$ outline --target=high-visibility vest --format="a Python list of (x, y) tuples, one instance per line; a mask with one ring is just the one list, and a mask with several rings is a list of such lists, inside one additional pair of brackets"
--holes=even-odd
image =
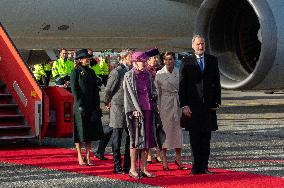
[(58, 76), (60, 76), (62, 78), (66, 76), (70, 76), (71, 71), (74, 69), (74, 65), (72, 61), (68, 59), (65, 62), (64, 59), (60, 58), (56, 61), (54, 61), (52, 68), (52, 75), (54, 78)]
[(33, 73), (36, 79), (37, 80), (41, 80), (43, 76), (44, 78), (46, 76), (46, 74), (44, 70), (42, 65), (40, 64), (36, 64), (35, 66), (34, 64), (34, 69)]
[(45, 64), (44, 65), (44, 71), (51, 71), (52, 70), (52, 66), (48, 63), (47, 63)]
[(102, 75), (100, 65), (99, 67), (99, 63), (96, 64), (90, 68), (95, 71), (96, 76), (100, 77), (98, 76)]
[(109, 68), (108, 64), (105, 59), (103, 59), (99, 62), (99, 66), (101, 71), (101, 75), (108, 75), (109, 73)]

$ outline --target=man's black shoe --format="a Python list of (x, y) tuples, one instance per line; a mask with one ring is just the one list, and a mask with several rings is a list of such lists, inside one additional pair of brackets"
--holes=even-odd
[(114, 169), (113, 173), (116, 174), (124, 174), (124, 171), (121, 169)]
[(129, 168), (124, 168), (123, 170), (125, 174), (128, 174), (130, 170)]
[(191, 175), (195, 175), (202, 174), (200, 172), (196, 171), (192, 171), (188, 174)]
[(101, 160), (107, 160), (109, 159), (103, 156), (105, 155), (97, 154), (96, 152), (95, 157)]
[(202, 172), (202, 174), (210, 174), (208, 175), (213, 174), (215, 173), (208, 170), (204, 170), (206, 171)]

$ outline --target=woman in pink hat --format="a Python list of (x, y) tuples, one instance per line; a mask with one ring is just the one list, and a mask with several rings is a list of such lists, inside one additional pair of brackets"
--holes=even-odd
[[(155, 177), (155, 175), (148, 172), (147, 167), (146, 154), (150, 148), (156, 147), (156, 142), (154, 122), (154, 106), (152, 98), (157, 95), (154, 83), (152, 78), (149, 72), (144, 67), (147, 57), (144, 52), (135, 52), (132, 54), (133, 68), (125, 74), (124, 79), (124, 103), (125, 111), (127, 119), (127, 125), (129, 130), (130, 138), (130, 145), (131, 167), (129, 172), (129, 176), (135, 178), (139, 178), (139, 174), (146, 177)], [(141, 152), (141, 161), (142, 163), (141, 172), (138, 172), (136, 166), (137, 150)]]

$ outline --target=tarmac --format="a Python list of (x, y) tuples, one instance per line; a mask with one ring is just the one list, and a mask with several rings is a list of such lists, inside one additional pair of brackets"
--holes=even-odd
[[(222, 105), (218, 112), (218, 118), (219, 130), (212, 133), (211, 150), (211, 154), (209, 164), (210, 168), (219, 168), (237, 171), (280, 177), (284, 178), (284, 92), (277, 92), (273, 94), (266, 94), (260, 91), (247, 92), (224, 90), (222, 92)], [(90, 176), (45, 169), (36, 167), (4, 163), (0, 162), (0, 187), (10, 188), (11, 187), (152, 187), (148, 185), (128, 182), (94, 176)], [(71, 139), (58, 139), (46, 138), (43, 143), (44, 146), (52, 146), (68, 148), (75, 148)], [(184, 130), (184, 146), (182, 154), (185, 163), (192, 163), (189, 159), (190, 154), (189, 139), (188, 133)], [(33, 145), (37, 143), (34, 139), (29, 141), (13, 142), (0, 142), (0, 148), (9, 145)], [(104, 111), (103, 123), (108, 124), (108, 112)], [(170, 161), (174, 161), (173, 152), (169, 152)], [(110, 143), (105, 152), (111, 154)]]

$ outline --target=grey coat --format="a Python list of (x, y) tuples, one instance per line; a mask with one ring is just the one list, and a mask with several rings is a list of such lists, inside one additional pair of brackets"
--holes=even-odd
[(110, 122), (109, 126), (115, 128), (126, 128), (126, 119), (123, 104), (124, 106), (124, 99), (123, 82), (124, 76), (128, 69), (125, 65), (121, 64), (119, 66), (112, 70), (109, 76), (105, 90), (104, 102), (107, 104), (111, 103), (110, 114)]
[[(142, 115), (142, 111), (139, 104), (138, 98), (135, 81), (134, 70), (135, 69), (132, 69), (125, 74), (124, 79), (123, 85), (124, 91), (124, 105), (127, 123), (127, 126), (129, 130), (130, 140), (130, 146), (131, 148), (138, 147), (139, 143), (140, 143), (139, 149), (140, 148), (144, 148), (145, 146), (145, 137), (144, 126), (143, 117), (142, 117), (140, 122), (142, 127), (138, 130), (140, 137), (138, 138), (137, 130), (134, 124), (133, 125), (134, 119), (132, 116), (133, 111), (137, 111), (141, 113)], [(156, 88), (154, 84), (153, 80), (149, 72), (149, 77), (151, 85), (150, 88), (151, 86), (150, 92), (151, 92), (150, 96), (157, 96)], [(154, 129), (154, 135), (156, 135), (156, 129)], [(153, 127), (155, 124), (154, 123), (153, 121)], [(155, 140), (157, 141), (156, 137)]]

